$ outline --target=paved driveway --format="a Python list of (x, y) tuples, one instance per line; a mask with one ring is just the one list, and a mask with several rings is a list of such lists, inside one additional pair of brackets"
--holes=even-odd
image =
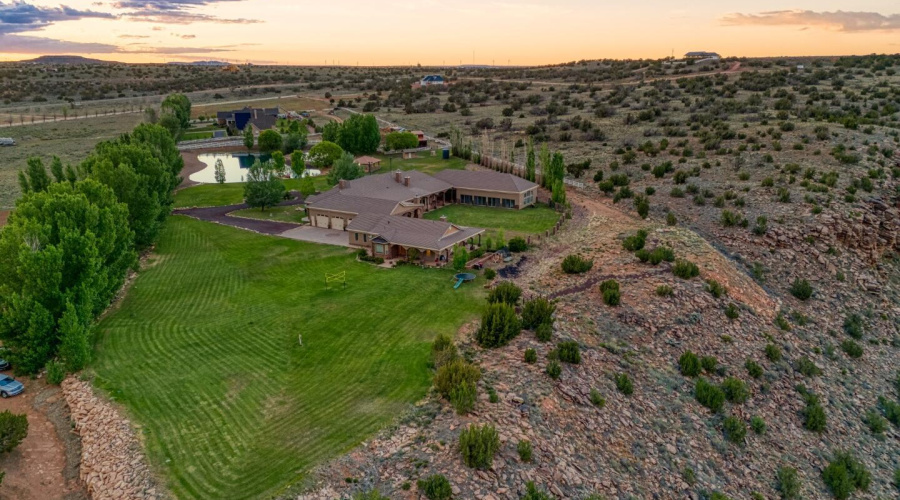
[(349, 233), (341, 230), (321, 228), (309, 226), (300, 226), (280, 233), (279, 236), (292, 239), (303, 241), (349, 247)]

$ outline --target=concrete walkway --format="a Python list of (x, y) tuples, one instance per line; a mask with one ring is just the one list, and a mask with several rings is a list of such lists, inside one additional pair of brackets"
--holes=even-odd
[(340, 246), (349, 247), (349, 237), (347, 232), (341, 230), (321, 228), (304, 225), (289, 230), (279, 234), (279, 236), (291, 239), (316, 243)]

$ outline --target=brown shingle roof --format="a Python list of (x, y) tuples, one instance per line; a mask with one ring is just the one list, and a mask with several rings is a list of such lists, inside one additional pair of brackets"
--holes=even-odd
[(440, 179), (458, 188), (515, 193), (520, 193), (538, 186), (534, 183), (512, 174), (490, 171), (444, 170), (435, 174), (436, 178)]
[(313, 196), (307, 199), (307, 205), (309, 208), (342, 212), (356, 214), (368, 213), (386, 215), (392, 213), (400, 202), (390, 200), (374, 198), (347, 196), (342, 195), (342, 191), (336, 187), (334, 189), (318, 195)]
[[(380, 174), (367, 176), (347, 182), (344, 188), (336, 188), (310, 198), (307, 202), (307, 207), (358, 214), (364, 213), (391, 214), (400, 202), (414, 202), (418, 198), (445, 191), (453, 187), (443, 181), (423, 173), (411, 170), (400, 173), (400, 182), (395, 181), (395, 173)], [(406, 186), (403, 182), (406, 176), (410, 177), (410, 186)]]
[(369, 213), (361, 214), (351, 221), (347, 227), (348, 231), (362, 232), (379, 236), (389, 243), (403, 246), (436, 251), (441, 251), (482, 233), (484, 229), (463, 227), (441, 221), (436, 221), (399, 216), (379, 215)]
[(368, 156), (361, 156), (354, 160), (356, 164), (363, 165), (368, 165), (373, 164), (380, 163), (380, 159)]

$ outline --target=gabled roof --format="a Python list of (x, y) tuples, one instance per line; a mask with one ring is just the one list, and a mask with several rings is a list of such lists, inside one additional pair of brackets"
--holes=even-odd
[(535, 188), (537, 184), (512, 174), (489, 171), (449, 170), (437, 172), (435, 177), (444, 181), (457, 188), (515, 193), (520, 193)]
[(350, 222), (347, 227), (348, 231), (368, 233), (384, 239), (387, 243), (409, 247), (431, 250), (438, 252), (464, 241), (481, 233), (484, 229), (458, 226), (447, 222), (388, 215), (360, 214)]
[(380, 163), (380, 159), (369, 156), (360, 156), (354, 160), (356, 164), (363, 165), (368, 165), (373, 164)]
[(308, 208), (334, 211), (352, 214), (363, 214), (368, 213), (372, 214), (387, 215), (393, 213), (399, 203), (392, 200), (362, 197), (348, 196), (341, 195), (341, 189), (335, 188), (331, 190), (318, 195), (313, 196), (307, 199), (307, 204)]
[[(396, 202), (412, 200), (416, 198), (442, 192), (452, 188), (447, 182), (415, 170), (399, 172), (400, 182), (396, 182), (396, 172), (372, 175), (367, 176), (347, 182), (346, 187), (340, 190), (340, 195), (352, 197), (361, 197), (391, 200)], [(410, 185), (406, 186), (404, 182), (406, 177), (410, 177)]]

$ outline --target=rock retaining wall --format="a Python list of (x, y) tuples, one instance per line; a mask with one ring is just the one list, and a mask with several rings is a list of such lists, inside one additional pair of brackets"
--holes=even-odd
[(140, 443), (129, 422), (107, 401), (95, 395), (89, 383), (70, 377), (61, 384), (77, 432), (81, 436), (82, 448), (80, 475), (92, 500), (143, 499), (161, 499), (166, 497), (156, 485), (143, 455)]

